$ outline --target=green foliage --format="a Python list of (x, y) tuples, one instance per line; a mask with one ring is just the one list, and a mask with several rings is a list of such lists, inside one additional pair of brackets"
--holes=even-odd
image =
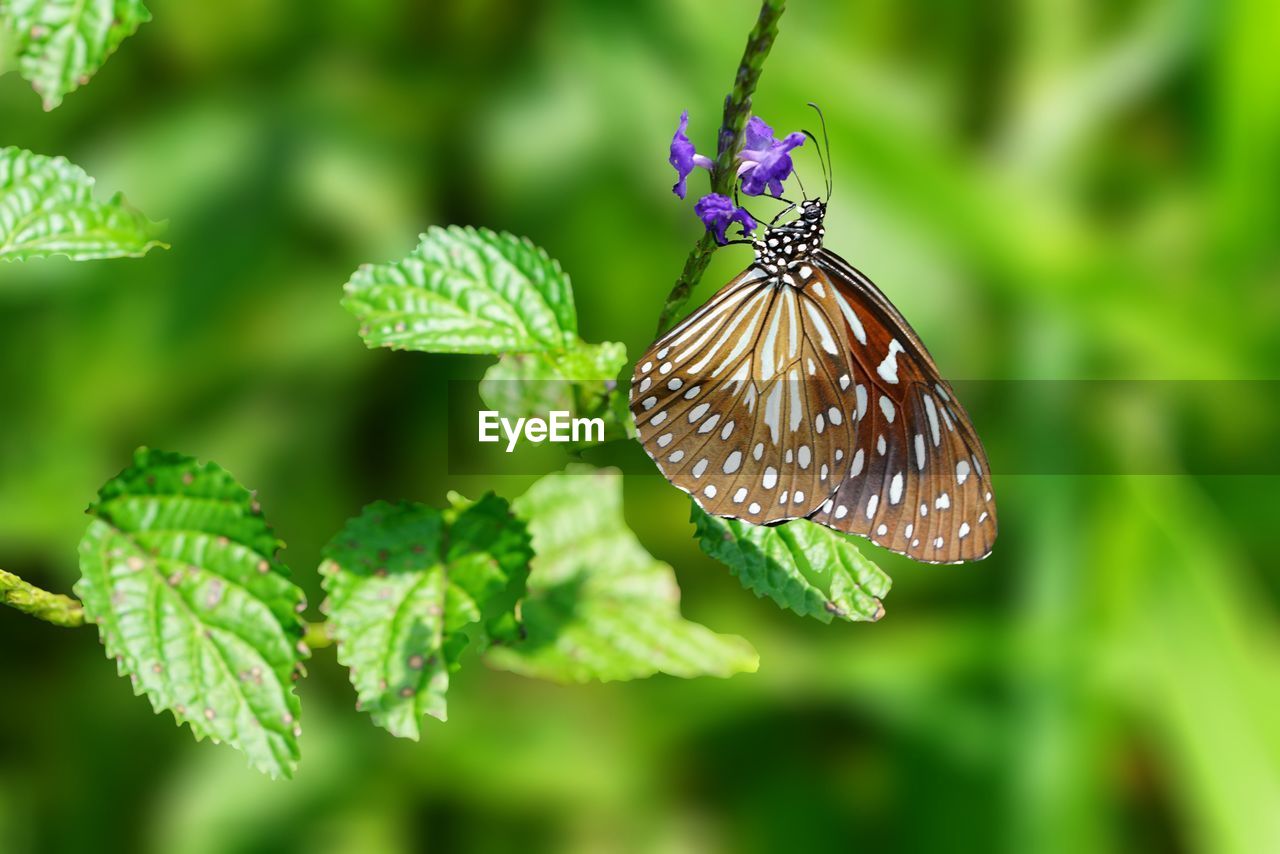
[(776, 526), (756, 526), (746, 522), (711, 516), (692, 503), (692, 518), (702, 551), (726, 565), (745, 587), (802, 616), (812, 616), (828, 623), (835, 617), (849, 621), (878, 620), (885, 613), (880, 599), (888, 593), (892, 581), (881, 569), (863, 555), (852, 538), (804, 519)]
[(12, 147), (0, 148), (0, 260), (15, 261), (59, 255), (78, 260), (141, 256), (154, 247), (166, 245), (157, 240), (164, 224), (152, 222), (125, 202), (121, 193), (104, 204), (93, 198), (94, 180), (81, 169), (61, 157), (46, 157)]
[[(1204, 378), (1215, 403), (1176, 405), (1178, 383), (1076, 386), (1062, 382), (967, 383), (959, 390), (991, 454), (1003, 527), (994, 556), (976, 565), (928, 570), (887, 555), (893, 614), (866, 633), (797, 617), (745, 592), (694, 545), (684, 497), (652, 477), (625, 476), (628, 515), (713, 626), (751, 638), (765, 659), (756, 677), (558, 689), (465, 664), (450, 693), (452, 720), (412, 747), (385, 736), (328, 684), (306, 686), (305, 770), (288, 786), (248, 773), (232, 750), (198, 750), (128, 696), (85, 635), (0, 609), (5, 652), (0, 671), (0, 848), (10, 851), (128, 846), (196, 854), (326, 847), (393, 852), (441, 831), (476, 848), (822, 850), (841, 838), (871, 849), (952, 850), (960, 839), (1017, 851), (1278, 852), (1280, 597), (1275, 475), (1226, 471), (1274, 471), (1274, 386), (1222, 381), (1272, 375), (1279, 360), (1280, 3), (840, 3), (790, 2), (754, 105), (780, 132), (817, 124), (807, 99), (825, 109), (836, 177), (827, 241), (880, 284), (954, 378)], [(20, 125), (38, 103), (15, 73), (0, 83), (10, 141), (50, 153), (93, 151), (97, 176), (190, 227), (191, 244), (157, 263), (0, 265), (0, 566), (55, 588), (81, 522), (67, 505), (95, 473), (119, 471), (119, 442), (154, 429), (170, 447), (234, 449), (237, 470), (291, 505), (266, 508), (296, 553), (318, 554), (355, 496), (436, 496), (481, 481), (448, 470), (442, 410), (421, 397), (439, 358), (370, 359), (319, 282), (382, 255), (388, 235), (416, 235), (424, 216), (456, 211), (554, 246), (573, 276), (580, 334), (641, 347), (701, 225), (672, 195), (664, 148), (685, 105), (700, 148), (714, 156), (720, 102), (760, 3), (596, 4), (491, 0), (481, 14), (435, 13), (425, 34), (420, 3), (318, 3), (302, 24), (284, 4), (169, 3), (153, 10), (168, 34), (156, 53), (140, 49), (162, 33), (148, 24), (111, 58), (105, 76), (37, 126)], [(717, 250), (690, 308), (743, 267), (748, 248)], [(796, 157), (811, 192), (822, 174), (810, 142)], [(93, 285), (26, 300), (55, 275)], [(1238, 453), (1240, 468), (1206, 468), (1217, 453)], [(311, 670), (333, 665), (321, 649)]]
[(491, 494), (472, 504), (461, 504), (446, 512), (412, 502), (370, 504), (327, 545), (321, 571), (329, 598), (325, 606), (340, 662), (347, 666), (362, 709), (391, 734), (417, 740), (423, 713), (445, 720), (449, 676), (469, 642), (483, 650), (493, 635), (509, 640), (515, 638), (515, 605), (524, 591), (530, 553), (525, 525), (512, 516), (506, 501)]
[(80, 545), (81, 578), (74, 588), (84, 605), (86, 619), (97, 624), (108, 656), (116, 659), (120, 673), (131, 677), (136, 693), (146, 693), (156, 711), (168, 709), (200, 739), (209, 737), (245, 752), (254, 767), (273, 776), (290, 776), (297, 763), (300, 705), (291, 683), (301, 672), (305, 647), (301, 645), (303, 596), (275, 555), (281, 544), (263, 518), (255, 498), (219, 466), (176, 454), (140, 449), (131, 466), (107, 483), (88, 512), (93, 516)]
[(140, 0), (0, 0), (0, 42), (9, 54), (0, 60), (15, 63), (21, 74), (42, 98), (46, 111), (56, 108), (65, 96), (87, 82), (125, 39), (134, 34), (140, 25), (151, 20), (151, 14)]
[(723, 677), (757, 670), (758, 656), (749, 643), (736, 636), (720, 635), (679, 615), (679, 591), (671, 567), (651, 557), (627, 527), (622, 514), (622, 477), (618, 472), (574, 465), (565, 472), (546, 476), (512, 504), (517, 515), (528, 522), (536, 554), (529, 579), (529, 596), (521, 607), (528, 638), (519, 645), (493, 647), (486, 657), (494, 666), (530, 676), (564, 682), (606, 681), (642, 678), (661, 672), (683, 677), (710, 675)]
[(344, 306), (362, 322), (360, 333), (368, 345), (441, 353), (521, 353), (555, 351), (576, 345), (577, 320), (569, 278), (545, 252), (527, 240), (503, 233), (453, 226), (446, 229), (434, 227), (421, 237), (420, 245), (406, 258), (395, 263), (362, 266), (347, 283)]
[(627, 363), (626, 347), (622, 343), (607, 342), (599, 345), (584, 344), (564, 351), (523, 354), (504, 354), (486, 373), (480, 384), (479, 393), (488, 407), (501, 411), (505, 417), (528, 417), (565, 409), (576, 416), (601, 417), (605, 419), (606, 438), (634, 436), (634, 423), (626, 407), (626, 395), (619, 393), (618, 375)]
[(480, 390), (487, 404), (510, 417), (525, 417), (563, 408), (580, 417), (605, 417), (610, 435), (631, 435), (632, 425), (616, 380), (627, 359), (625, 345), (618, 343), (588, 344), (577, 336), (577, 316), (569, 278), (554, 259), (527, 239), (483, 229), (431, 227), (412, 254), (397, 263), (362, 266), (347, 283), (343, 306), (361, 321), (360, 334), (368, 346), (442, 353), (498, 354), (500, 360), (488, 371)]

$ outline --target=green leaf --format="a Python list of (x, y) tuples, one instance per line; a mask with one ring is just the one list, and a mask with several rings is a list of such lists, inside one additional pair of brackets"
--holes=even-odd
[(131, 676), (136, 693), (146, 693), (156, 711), (167, 709), (200, 740), (206, 736), (244, 751), (254, 767), (273, 776), (290, 776), (297, 765), (300, 705), (291, 682), (302, 673), (303, 596), (275, 555), (281, 544), (263, 519), (255, 498), (218, 465), (144, 448), (136, 452), (133, 465), (105, 485), (89, 511), (93, 518), (80, 545), (81, 578), (74, 590), (83, 602), (87, 620), (97, 623), (108, 656), (116, 658), (121, 675)]
[(625, 344), (610, 342), (594, 345), (579, 341), (570, 349), (528, 354), (504, 354), (486, 373), (478, 389), (486, 405), (509, 418), (543, 416), (552, 411), (569, 411), (573, 417), (600, 417), (604, 419), (606, 438), (633, 436), (634, 423), (626, 407), (626, 395), (617, 381), (619, 373), (628, 362)]
[(461, 652), (471, 641), (483, 649), (493, 635), (510, 639), (516, 636), (515, 604), (523, 593), (530, 553), (525, 526), (511, 515), (506, 501), (491, 494), (476, 502), (443, 512), (421, 504), (376, 502), (350, 521), (324, 550), (323, 585), (329, 597), (325, 606), (340, 661), (349, 668), (360, 706), (379, 725), (398, 737), (419, 738), (423, 713), (445, 721), (449, 672), (456, 669)]
[(512, 504), (518, 516), (528, 522), (536, 554), (529, 579), (529, 595), (521, 607), (528, 638), (518, 645), (493, 647), (486, 656), (491, 665), (525, 675), (564, 682), (606, 681), (642, 678), (661, 672), (683, 677), (710, 675), (726, 677), (739, 672), (755, 672), (759, 657), (749, 643), (736, 636), (721, 635), (680, 616), (678, 588), (672, 568), (649, 555), (626, 525), (622, 512), (622, 478), (619, 472), (575, 465), (562, 473), (546, 476)]
[(81, 169), (61, 157), (46, 157), (12, 147), (0, 148), (0, 260), (15, 261), (59, 255), (75, 260), (86, 260), (145, 255), (152, 247), (168, 247), (157, 240), (164, 224), (152, 222), (125, 202), (120, 193), (104, 204), (94, 200), (93, 193), (94, 181)]
[(134, 34), (140, 25), (151, 20), (151, 14), (140, 0), (0, 0), (0, 23), (20, 73), (41, 96), (46, 110), (52, 110), (60, 104), (64, 96), (86, 83), (125, 39)]
[(850, 621), (876, 621), (885, 613), (880, 599), (888, 593), (892, 581), (875, 563), (864, 557), (851, 537), (804, 519), (775, 526), (757, 526), (746, 522), (711, 516), (693, 503), (691, 516), (702, 551), (726, 565), (747, 589), (803, 616), (811, 616), (828, 623), (834, 618)]
[(534, 353), (572, 348), (577, 340), (576, 314), (569, 278), (555, 261), (528, 240), (503, 233), (454, 226), (429, 229), (414, 252), (400, 262), (360, 268), (345, 286), (344, 306), (362, 322), (360, 333), (367, 345), (441, 353)]

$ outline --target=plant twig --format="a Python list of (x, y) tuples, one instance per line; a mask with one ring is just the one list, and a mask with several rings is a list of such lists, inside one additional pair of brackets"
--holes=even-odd
[(330, 646), (334, 643), (327, 630), (327, 620), (318, 622), (306, 622), (303, 641), (309, 649), (313, 650)]
[(84, 625), (84, 615), (81, 603), (74, 598), (49, 592), (39, 588), (4, 570), (0, 570), (0, 602), (32, 616), (58, 626), (67, 627), (78, 627)]
[[(85, 619), (82, 605), (76, 598), (43, 590), (4, 570), (0, 570), (0, 603), (57, 626), (72, 628), (85, 626)], [(307, 622), (305, 629), (304, 641), (309, 648), (316, 649), (329, 646), (333, 643), (324, 622)]]
[[(719, 132), (717, 156), (711, 177), (712, 192), (730, 196), (735, 176), (733, 161), (742, 145), (744, 128), (751, 111), (751, 100), (767, 57), (778, 33), (778, 24), (787, 0), (764, 0), (759, 16), (748, 38), (731, 94), (726, 97), (722, 125)], [(703, 234), (689, 255), (681, 272), (666, 300), (658, 324), (658, 334), (662, 334), (674, 324), (677, 315), (689, 299), (717, 247), (710, 232)]]

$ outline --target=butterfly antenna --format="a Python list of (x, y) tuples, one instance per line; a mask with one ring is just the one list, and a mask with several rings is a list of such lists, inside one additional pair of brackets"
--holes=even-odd
[(798, 171), (793, 170), (793, 174), (795, 178), (801, 189), (802, 196), (807, 198), (807, 192)]
[(735, 206), (740, 208), (743, 210), (755, 220), (760, 221), (760, 218), (747, 209), (741, 203), (738, 184), (735, 182), (733, 193), (733, 198)]
[[(815, 149), (819, 158), (823, 173), (824, 179), (824, 183), (828, 188), (828, 199), (830, 195), (829, 187), (830, 183), (828, 169), (820, 144), (814, 134), (806, 129), (801, 131), (804, 135), (813, 141)], [(802, 192), (804, 186), (801, 184)], [(807, 199), (807, 193), (805, 195)]]
[[(816, 103), (809, 102), (808, 106), (812, 107), (818, 115), (823, 132), (823, 139), (827, 162), (825, 171), (827, 182), (827, 199), (829, 200), (832, 193), (833, 185), (833, 179), (831, 165), (831, 155), (828, 132), (823, 112)], [(815, 138), (815, 145), (818, 143)]]

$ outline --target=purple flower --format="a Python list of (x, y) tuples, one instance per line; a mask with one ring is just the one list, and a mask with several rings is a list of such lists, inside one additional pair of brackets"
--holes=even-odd
[(738, 222), (743, 235), (748, 235), (756, 228), (757, 223), (745, 209), (735, 206), (733, 200), (723, 195), (712, 193), (700, 198), (695, 205), (695, 212), (709, 231), (713, 232), (718, 243), (724, 245), (727, 241), (725, 230), (733, 222)]
[(782, 196), (782, 183), (793, 173), (793, 164), (789, 152), (805, 143), (805, 135), (799, 132), (794, 132), (779, 140), (774, 137), (773, 129), (759, 117), (753, 115), (746, 125), (743, 149), (739, 154), (740, 165), (738, 171), (743, 193), (754, 196), (760, 195), (767, 190), (774, 196)]
[(673, 137), (670, 148), (669, 161), (678, 173), (678, 179), (672, 190), (681, 200), (686, 197), (686, 179), (696, 166), (711, 170), (714, 161), (703, 155), (697, 154), (695, 148), (686, 134), (688, 122), (688, 113), (686, 109), (681, 115), (677, 131)]

